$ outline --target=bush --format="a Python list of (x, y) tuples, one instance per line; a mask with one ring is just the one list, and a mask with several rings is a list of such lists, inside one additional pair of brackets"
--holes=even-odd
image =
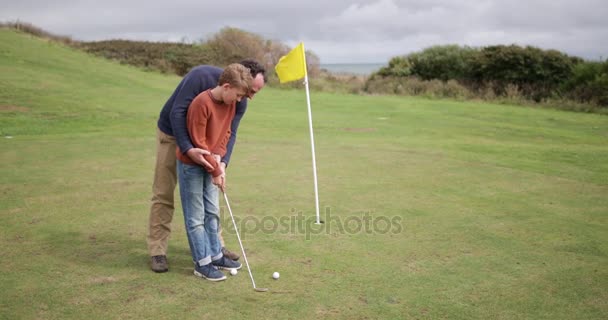
[(205, 43), (212, 54), (212, 61), (219, 66), (226, 66), (232, 63), (240, 61), (247, 58), (252, 58), (258, 61), (263, 61), (264, 57), (265, 40), (260, 36), (237, 28), (225, 27), (215, 34)]
[(564, 95), (569, 99), (580, 102), (597, 104), (603, 106), (608, 106), (608, 59), (604, 62), (584, 62), (577, 64), (574, 68), (572, 77), (563, 85), (562, 89), (565, 93)]
[(451, 80), (446, 82), (438, 80), (424, 80), (414, 77), (385, 77), (375, 76), (367, 80), (364, 86), (364, 91), (371, 94), (391, 94), (415, 96), (424, 96), (434, 98), (443, 98), (464, 99), (473, 97), (473, 94), (465, 87), (460, 84), (455, 80)]
[(108, 41), (84, 42), (79, 43), (78, 47), (88, 52), (124, 63), (148, 69), (174, 73), (181, 75), (186, 74), (192, 67), (202, 64), (208, 64), (213, 63), (209, 49), (203, 45), (198, 45), (179, 43), (171, 43), (117, 40), (110, 40)]
[(461, 47), (457, 45), (446, 45), (444, 46), (434, 46), (426, 49), (418, 53), (413, 53), (407, 56), (410, 66), (411, 75), (416, 76), (424, 80), (438, 79), (444, 81), (452, 79), (456, 80), (468, 78), (468, 65), (472, 56), (478, 50), (468, 47)]
[(494, 89), (498, 95), (504, 95), (508, 84), (516, 85), (527, 98), (537, 101), (550, 97), (561, 84), (572, 75), (573, 66), (578, 60), (554, 50), (543, 50), (529, 46), (524, 48), (515, 45), (507, 46), (500, 45), (486, 47), (471, 57), (469, 67), (468, 78), (472, 83), (479, 85), (490, 81), (494, 83)]
[(309, 78), (309, 86), (311, 90), (339, 93), (346, 93), (357, 94), (361, 93), (365, 80), (365, 76), (351, 75), (337, 75), (327, 72), (321, 72), (315, 77)]
[(394, 57), (389, 61), (388, 66), (380, 68), (377, 72), (378, 76), (389, 77), (406, 77), (411, 75), (410, 64), (409, 60), (404, 56), (397, 56), (399, 57)]

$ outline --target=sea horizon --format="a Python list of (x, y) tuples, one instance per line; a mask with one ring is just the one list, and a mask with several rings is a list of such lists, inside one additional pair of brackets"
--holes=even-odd
[(320, 68), (328, 71), (332, 73), (342, 74), (365, 75), (369, 75), (374, 72), (387, 65), (387, 63), (321, 63)]

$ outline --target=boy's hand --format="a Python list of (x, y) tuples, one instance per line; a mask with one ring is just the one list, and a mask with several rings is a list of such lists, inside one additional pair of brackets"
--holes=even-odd
[(208, 151), (203, 149), (197, 148), (191, 148), (186, 153), (190, 159), (196, 163), (205, 167), (211, 170), (213, 169), (213, 167), (209, 162), (205, 160), (203, 156), (208, 155), (212, 154)]
[(223, 192), (225, 192), (225, 175), (224, 173), (216, 177), (213, 177), (212, 181), (214, 185), (215, 185)]
[(226, 190), (225, 189), (226, 181), (226, 164), (224, 162), (220, 162), (220, 166), (222, 173), (221, 175), (223, 179), (224, 189), (222, 191)]

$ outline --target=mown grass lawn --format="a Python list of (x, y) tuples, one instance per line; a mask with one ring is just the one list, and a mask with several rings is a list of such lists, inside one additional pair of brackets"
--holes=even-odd
[[(303, 91), (266, 88), (253, 100), (241, 126), (238, 141), (228, 173), (228, 190), (258, 286), (271, 288), (269, 293), (254, 293), (245, 270), (221, 283), (210, 283), (194, 277), (180, 206), (176, 210), (169, 255), (171, 271), (163, 275), (149, 272), (145, 241), (154, 158), (155, 124), (159, 111), (180, 78), (142, 71), (95, 58), (72, 49), (7, 30), (0, 30), (0, 244), (3, 249), (0, 267), (0, 319), (172, 319), (309, 318), (373, 319), (377, 318), (434, 319), (606, 319), (608, 313), (608, 116), (477, 103), (397, 97), (343, 95), (313, 92), (312, 99), (322, 214), (327, 223), (317, 230), (314, 224), (314, 200), (305, 95)], [(230, 226), (225, 227), (230, 249), (238, 250), (238, 244)], [(273, 271), (281, 272), (280, 281), (270, 278)]]

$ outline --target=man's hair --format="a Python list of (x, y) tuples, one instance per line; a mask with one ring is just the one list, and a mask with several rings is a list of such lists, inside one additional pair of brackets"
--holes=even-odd
[(251, 74), (249, 69), (241, 64), (235, 63), (229, 65), (225, 68), (218, 81), (218, 83), (220, 86), (227, 83), (236, 88), (243, 89), (246, 93), (251, 89), (253, 78)]
[(265, 72), (265, 68), (259, 63), (255, 60), (251, 59), (245, 59), (240, 62), (240, 64), (241, 64), (250, 70), (250, 72), (253, 78), (255, 78), (258, 74), (262, 74), (265, 83), (267, 80)]

